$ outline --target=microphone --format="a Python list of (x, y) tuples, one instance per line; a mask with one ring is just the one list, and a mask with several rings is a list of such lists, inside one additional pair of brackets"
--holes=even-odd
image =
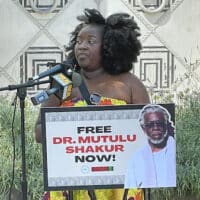
[(35, 105), (37, 105), (47, 100), (51, 94), (54, 94), (57, 90), (57, 88), (54, 88), (44, 91), (41, 92), (32, 97), (31, 98), (32, 103)]
[(63, 73), (59, 73), (52, 76), (51, 77), (51, 86), (50, 84), (51, 89), (44, 91), (43, 91), (36, 95), (32, 97), (31, 98), (32, 103), (35, 105), (37, 105), (45, 101), (49, 98), (50, 95), (55, 94), (59, 99), (64, 100), (70, 96), (72, 91), (72, 87), (77, 87), (81, 84), (82, 80), (80, 74), (76, 73), (77, 72), (72, 72), (72, 80), (68, 79)]
[(52, 65), (54, 64), (55, 66), (37, 75), (32, 78), (33, 81), (43, 78), (47, 76), (50, 76), (60, 72), (62, 72), (69, 76), (71, 75), (68, 71), (68, 70), (72, 70), (73, 68), (73, 64), (70, 60), (68, 61), (63, 62), (65, 63), (60, 63), (59, 65), (59, 63), (55, 65), (55, 63), (47, 63), (47, 67), (48, 65)]

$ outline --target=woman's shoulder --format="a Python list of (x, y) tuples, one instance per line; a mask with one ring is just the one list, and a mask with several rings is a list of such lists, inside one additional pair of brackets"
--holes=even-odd
[(129, 72), (128, 72), (120, 75), (120, 80), (126, 84), (130, 89), (132, 98), (132, 103), (137, 104), (149, 103), (149, 97), (146, 86), (144, 84), (137, 76)]
[(119, 78), (127, 82), (130, 82), (128, 81), (138, 83), (143, 83), (141, 81), (137, 76), (130, 72), (126, 72), (121, 74), (120, 73)]
[(123, 73), (119, 75), (118, 76), (118, 80), (122, 82), (132, 89), (135, 89), (146, 90), (146, 88), (141, 80), (135, 75), (129, 72), (125, 72), (127, 73)]

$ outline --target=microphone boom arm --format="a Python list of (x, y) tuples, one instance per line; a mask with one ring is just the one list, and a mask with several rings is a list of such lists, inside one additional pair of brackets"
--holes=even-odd
[(13, 85), (9, 85), (6, 87), (4, 87), (0, 88), (0, 91), (11, 90), (15, 90), (21, 88), (34, 87), (32, 86), (43, 84), (49, 83), (51, 82), (49, 78), (49, 80), (41, 81), (37, 81), (37, 82), (30, 78), (27, 82), (19, 84)]

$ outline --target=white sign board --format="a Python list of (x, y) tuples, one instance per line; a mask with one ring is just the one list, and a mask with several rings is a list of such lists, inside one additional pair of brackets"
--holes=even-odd
[(129, 160), (133, 153), (135, 152), (145, 144), (147, 140), (146, 136), (143, 132), (138, 120), (140, 111), (143, 105), (127, 105), (125, 106), (103, 106), (99, 107), (95, 106), (84, 107), (56, 108), (42, 108), (41, 111), (42, 115), (43, 145), (44, 167), (44, 174), (45, 190), (68, 189), (85, 189), (89, 187), (96, 188), (124, 188), (125, 176)]

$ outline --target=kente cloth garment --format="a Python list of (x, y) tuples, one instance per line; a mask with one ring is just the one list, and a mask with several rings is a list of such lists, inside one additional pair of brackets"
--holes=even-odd
[(176, 159), (175, 140), (173, 137), (169, 136), (168, 138), (166, 147), (161, 150), (162, 151), (156, 152), (152, 152), (150, 145), (146, 141), (145, 145), (134, 154), (129, 162), (127, 173), (125, 177), (125, 188), (129, 188), (134, 187), (141, 188), (164, 187), (175, 187), (176, 185)]
[[(125, 189), (96, 189), (98, 190), (94, 190), (97, 200), (122, 200), (123, 198), (124, 193)], [(68, 191), (53, 191), (49, 192), (45, 192), (43, 200), (67, 200), (68, 198)], [(127, 196), (127, 200), (144, 200), (144, 194), (142, 189), (129, 189), (128, 192)], [(106, 105), (125, 105), (126, 103), (125, 101), (111, 98), (101, 97), (100, 101), (98, 102), (97, 106)], [(80, 106), (87, 106), (87, 103), (81, 98), (73, 98), (73, 99), (66, 101), (62, 103), (61, 107)], [(73, 193), (73, 200), (90, 200), (90, 198), (87, 190), (74, 190)]]

